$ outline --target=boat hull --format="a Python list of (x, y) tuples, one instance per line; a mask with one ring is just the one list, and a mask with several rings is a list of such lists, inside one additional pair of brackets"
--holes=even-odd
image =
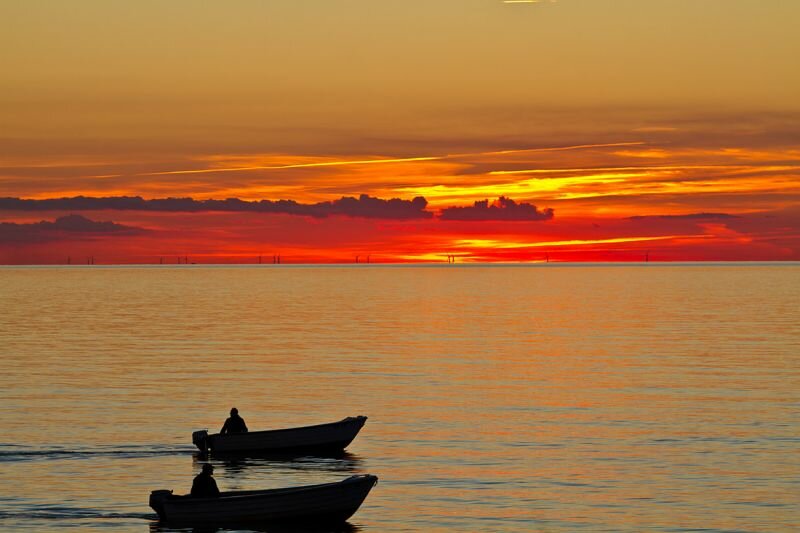
[(373, 475), (357, 475), (339, 482), (283, 489), (274, 489), (258, 491), (223, 492), (219, 498), (194, 498), (190, 496), (173, 496), (167, 491), (155, 491), (151, 494), (150, 505), (158, 514), (161, 520), (171, 525), (183, 525), (187, 526), (249, 524), (321, 524), (330, 525), (342, 523), (354, 514), (377, 482), (377, 477)]
[(365, 416), (347, 417), (338, 422), (303, 427), (233, 434), (216, 434), (208, 435), (203, 432), (194, 432), (193, 441), (202, 452), (209, 452), (216, 455), (229, 454), (249, 454), (302, 455), (326, 455), (340, 453), (353, 441), (367, 420)]

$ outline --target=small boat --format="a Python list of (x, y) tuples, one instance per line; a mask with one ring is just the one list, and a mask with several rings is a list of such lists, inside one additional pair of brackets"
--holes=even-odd
[(376, 476), (367, 474), (353, 476), (338, 482), (296, 487), (274, 489), (226, 492), (215, 498), (198, 498), (187, 495), (173, 495), (171, 490), (157, 490), (150, 493), (149, 504), (156, 512), (161, 520), (171, 525), (198, 526), (217, 525), (221, 526), (249, 524), (272, 525), (286, 524), (297, 525), (331, 525), (343, 523), (356, 512), (378, 480)]
[(203, 453), (222, 454), (240, 454), (244, 453), (286, 455), (334, 454), (342, 452), (354, 439), (367, 420), (366, 415), (346, 418), (337, 422), (302, 427), (231, 434), (215, 434), (209, 435), (207, 430), (193, 432), (192, 437), (193, 442)]

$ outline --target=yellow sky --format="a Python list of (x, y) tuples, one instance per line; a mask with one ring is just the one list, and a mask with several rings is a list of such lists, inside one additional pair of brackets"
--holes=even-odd
[(552, 135), (564, 128), (600, 130), (604, 121), (626, 117), (631, 126), (652, 127), (652, 109), (668, 120), (672, 109), (691, 114), (798, 110), (800, 37), (800, 2), (773, 0), (587, 0), (510, 4), (497, 0), (293, 0), (209, 2), (188, 1), (54, 0), (0, 3), (0, 91), (0, 139), (14, 142), (15, 151), (75, 153), (75, 142), (82, 147), (100, 140), (113, 152), (113, 142), (126, 142), (129, 150), (179, 152), (214, 147), (274, 148), (278, 151), (343, 151), (341, 139), (361, 144), (350, 153), (386, 153), (371, 147), (380, 140), (431, 139), (446, 143), (450, 138)]

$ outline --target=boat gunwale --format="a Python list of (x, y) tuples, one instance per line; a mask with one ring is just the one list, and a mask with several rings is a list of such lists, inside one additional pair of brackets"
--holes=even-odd
[(163, 505), (172, 504), (185, 505), (201, 504), (213, 502), (236, 502), (262, 498), (266, 496), (273, 496), (323, 490), (339, 486), (362, 484), (371, 480), (373, 486), (377, 484), (378, 478), (372, 474), (357, 474), (339, 481), (295, 487), (285, 487), (270, 489), (264, 489), (249, 491), (236, 491), (222, 492), (219, 497), (212, 497), (200, 498), (189, 495), (171, 495), (164, 499)]
[(264, 430), (250, 431), (243, 433), (223, 434), (219, 433), (209, 434), (207, 438), (217, 438), (238, 437), (257, 436), (261, 434), (272, 433), (272, 434), (286, 432), (298, 431), (321, 428), (325, 428), (327, 426), (344, 425), (357, 422), (361, 422), (361, 427), (365, 423), (368, 417), (363, 415), (359, 415), (354, 417), (347, 417), (339, 421), (325, 423), (299, 427)]

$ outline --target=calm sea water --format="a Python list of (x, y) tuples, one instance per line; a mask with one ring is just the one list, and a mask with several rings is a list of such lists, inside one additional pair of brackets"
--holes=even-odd
[(189, 437), (194, 429), (220, 427), (230, 407), (237, 406), (252, 430), (326, 422), (364, 413), (370, 419), (343, 459), (213, 461), (221, 490), (269, 488), (338, 480), (356, 473), (375, 473), (381, 480), (350, 522), (353, 530), (368, 531), (788, 531), (800, 529), (800, 265), (663, 265), (615, 266), (466, 267), (350, 266), (1, 268), (0, 281), (0, 529), (162, 531), (146, 502), (151, 489), (187, 491), (200, 466)]

